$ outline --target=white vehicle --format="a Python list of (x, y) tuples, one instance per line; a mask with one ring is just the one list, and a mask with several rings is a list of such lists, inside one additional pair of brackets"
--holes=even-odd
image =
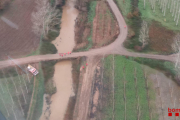
[(27, 69), (35, 76), (39, 73), (35, 68), (30, 65), (28, 65)]

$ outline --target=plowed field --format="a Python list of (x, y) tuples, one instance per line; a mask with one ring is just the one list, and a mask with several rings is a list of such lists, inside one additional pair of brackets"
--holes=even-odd
[[(31, 19), (31, 14), (35, 9), (35, 0), (15, 0), (10, 3), (10, 5), (3, 13), (0, 20), (0, 59), (3, 59), (5, 54), (8, 54), (14, 57), (17, 57), (28, 54), (29, 53), (36, 49), (39, 43), (39, 38), (33, 33), (31, 28), (32, 24)], [(17, 27), (13, 27), (12, 25), (13, 24)], [(1, 19), (3, 18), (7, 19), (5, 20)]]

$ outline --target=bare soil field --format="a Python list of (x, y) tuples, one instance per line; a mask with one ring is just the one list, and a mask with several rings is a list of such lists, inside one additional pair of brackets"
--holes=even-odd
[(99, 46), (103, 46), (101, 45), (106, 44), (114, 41), (112, 40), (116, 40), (114, 38), (115, 36), (116, 38), (119, 33), (119, 28), (116, 20), (113, 14), (108, 6), (108, 4), (104, 1), (98, 1), (96, 7), (96, 15), (93, 22), (93, 41), (94, 45), (98, 47)]
[(31, 19), (31, 14), (35, 9), (35, 0), (14, 0), (16, 1), (11, 2), (9, 6), (6, 10), (4, 10), (1, 17), (3, 17), (7, 19), (17, 26), (18, 28), (16, 29), (9, 25), (1, 19), (0, 20), (0, 34), (1, 38), (0, 43), (0, 58), (3, 59), (4, 54), (8, 54), (13, 56), (14, 57), (25, 55), (31, 52), (37, 48), (39, 44), (39, 38), (33, 33), (31, 28), (32, 24)]
[(173, 42), (173, 38), (175, 35), (176, 34), (172, 31), (160, 26), (161, 25), (157, 25), (159, 24), (155, 22), (154, 21), (150, 27), (149, 31), (150, 43), (150, 49), (154, 50), (152, 51), (163, 52), (169, 53), (173, 52), (171, 46)]

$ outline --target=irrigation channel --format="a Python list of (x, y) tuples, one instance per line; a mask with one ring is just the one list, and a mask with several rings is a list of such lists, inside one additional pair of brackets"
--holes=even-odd
[[(72, 72), (71, 74), (72, 69), (72, 65), (71, 61), (67, 60), (66, 61), (62, 61), (57, 63), (55, 66), (55, 71), (53, 79), (54, 80), (57, 91), (53, 96), (52, 94), (51, 100), (52, 102), (49, 107), (50, 107), (51, 114), (49, 116), (45, 116), (46, 113), (45, 113), (47, 105), (46, 106), (44, 102), (43, 110), (43, 113), (41, 117), (41, 120), (45, 119), (43, 118), (45, 117), (50, 119), (48, 120), (63, 120), (68, 104), (70, 96), (73, 96), (74, 94), (72, 84)], [(75, 0), (68, 0), (63, 8), (63, 10), (61, 22), (61, 27), (60, 34), (52, 43), (54, 44), (58, 51), (58, 53), (66, 53), (72, 51), (75, 45), (74, 36), (74, 32), (75, 20), (78, 15), (78, 10), (74, 8)]]

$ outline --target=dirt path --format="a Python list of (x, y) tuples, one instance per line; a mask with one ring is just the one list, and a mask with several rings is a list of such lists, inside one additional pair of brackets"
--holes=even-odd
[(98, 62), (99, 62), (99, 59), (96, 58), (92, 56), (90, 57), (88, 57), (87, 59), (88, 67), (87, 65), (85, 69), (85, 74), (83, 76), (82, 84), (80, 94), (78, 102), (77, 100), (78, 104), (77, 112), (77, 117), (73, 119), (76, 120), (88, 120), (88, 117), (90, 105), (89, 102), (90, 104), (91, 93), (92, 83), (94, 82), (92, 82), (94, 78), (93, 79), (94, 75), (94, 72)]
[[(120, 29), (120, 33), (115, 41), (109, 45), (96, 49), (90, 50), (86, 52), (77, 52), (70, 55), (64, 56), (62, 57), (57, 54), (53, 54), (43, 55), (33, 56), (17, 59), (15, 60), (20, 64), (34, 63), (36, 62), (52, 60), (61, 59), (66, 59), (79, 57), (84, 56), (100, 55), (105, 54), (116, 54), (128, 56), (139, 57), (149, 58), (162, 60), (173, 61), (174, 61), (174, 57), (177, 55), (167, 55), (169, 56), (162, 55), (158, 55), (146, 54), (131, 52), (127, 51), (123, 46), (123, 43), (127, 36), (128, 29), (123, 27), (126, 25), (126, 24), (121, 13), (116, 5), (113, 0), (107, 0), (107, 1), (113, 12), (116, 17)], [(9, 63), (11, 62), (7, 60), (8, 61), (0, 61), (0, 68), (9, 67), (14, 65)]]

